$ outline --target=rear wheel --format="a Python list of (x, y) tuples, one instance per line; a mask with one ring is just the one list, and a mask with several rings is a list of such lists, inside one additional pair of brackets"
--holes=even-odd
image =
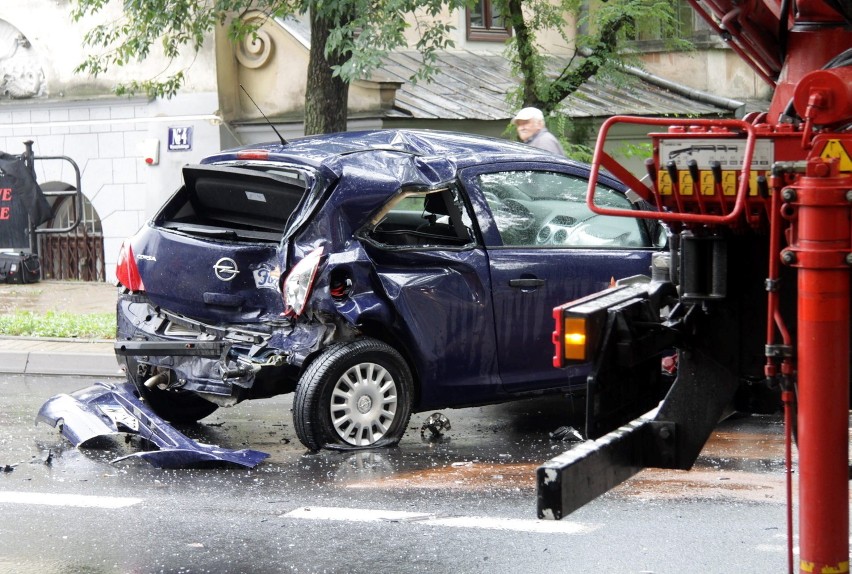
[(149, 388), (141, 384), (136, 384), (137, 388), (141, 397), (158, 416), (172, 423), (179, 424), (194, 423), (216, 411), (218, 406), (189, 391), (168, 391), (155, 388)]
[(293, 408), (294, 426), (300, 441), (311, 450), (318, 450), (324, 447), (360, 448), (393, 445), (400, 440), (410, 419), (413, 390), (412, 375), (403, 357), (389, 345), (374, 339), (361, 339), (353, 341), (334, 344), (323, 351), (305, 371), (298, 384)]

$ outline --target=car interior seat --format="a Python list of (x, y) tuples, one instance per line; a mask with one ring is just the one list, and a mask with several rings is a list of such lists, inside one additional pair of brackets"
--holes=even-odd
[(455, 228), (453, 222), (445, 195), (450, 191), (427, 194), (424, 201), (424, 218), (426, 222), (418, 227), (417, 232), (442, 237), (456, 238), (460, 237)]

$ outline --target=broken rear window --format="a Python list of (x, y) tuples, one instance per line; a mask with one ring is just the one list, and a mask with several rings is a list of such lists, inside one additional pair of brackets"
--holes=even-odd
[(206, 165), (184, 167), (184, 185), (166, 204), (154, 220), (156, 225), (194, 235), (219, 237), (225, 239), (235, 239), (279, 241), (287, 222), (305, 191), (305, 180), (296, 171), (266, 171), (244, 168)]

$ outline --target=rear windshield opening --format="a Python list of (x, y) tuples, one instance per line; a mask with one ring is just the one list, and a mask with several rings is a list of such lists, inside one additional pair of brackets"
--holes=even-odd
[(168, 202), (156, 219), (156, 225), (192, 234), (274, 241), (279, 241), (288, 220), (306, 190), (304, 180), (290, 175), (240, 168), (217, 166), (189, 166), (184, 169), (184, 185)]

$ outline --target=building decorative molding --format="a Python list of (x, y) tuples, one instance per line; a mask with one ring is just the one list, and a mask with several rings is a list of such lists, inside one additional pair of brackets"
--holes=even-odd
[[(273, 54), (275, 45), (272, 37), (264, 28), (259, 28), (256, 32), (241, 39), (236, 45), (236, 58), (243, 67), (254, 69), (260, 68), (268, 62)], [(259, 22), (266, 20), (257, 16), (248, 17), (248, 21), (255, 20)]]
[(28, 40), (17, 28), (5, 21), (0, 20), (0, 99), (22, 99), (45, 96), (46, 87), (45, 76), (35, 51)]

